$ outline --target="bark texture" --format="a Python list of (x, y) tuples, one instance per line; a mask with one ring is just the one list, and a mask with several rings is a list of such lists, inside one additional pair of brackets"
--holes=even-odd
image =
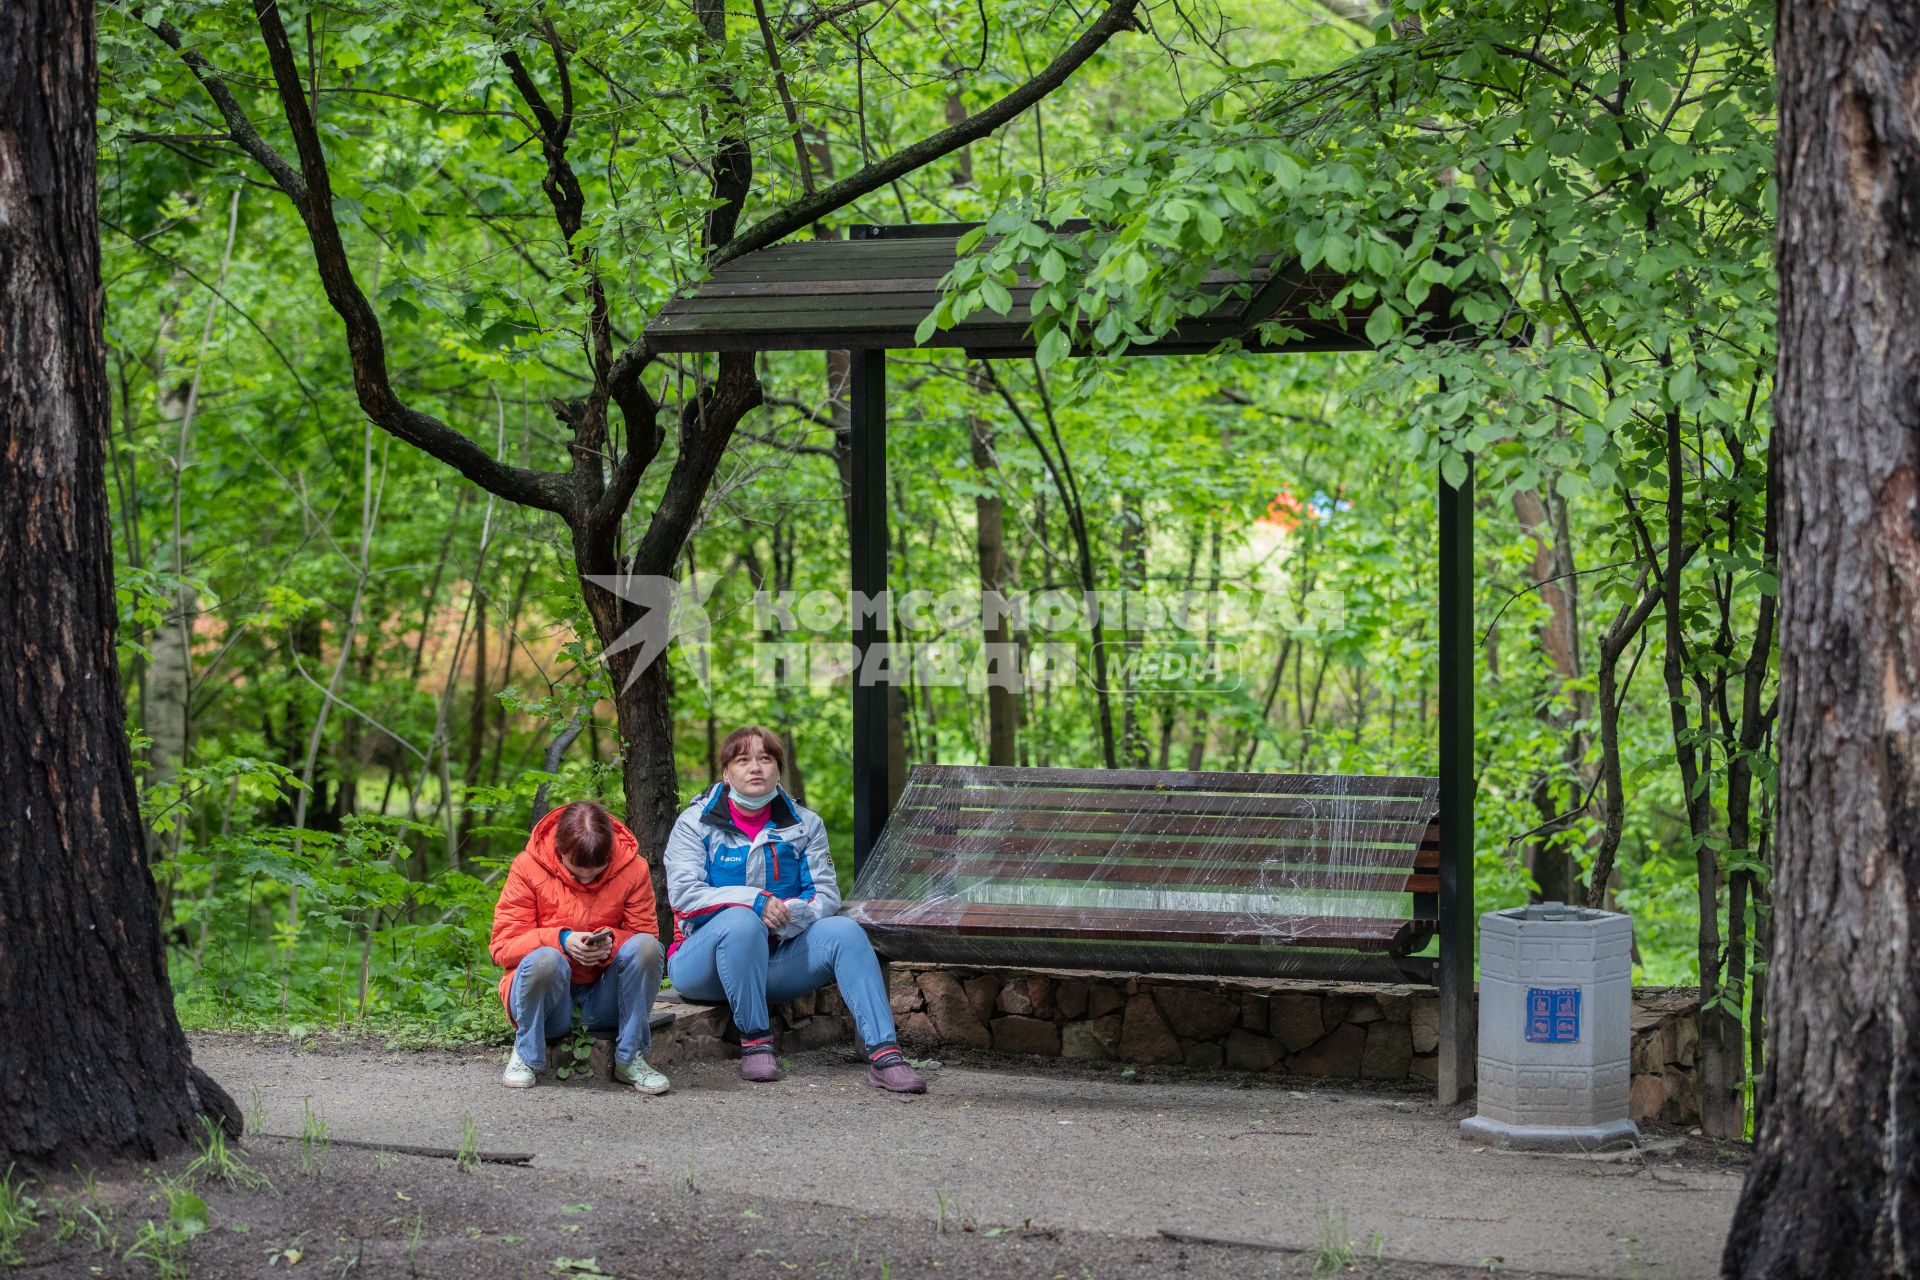
[(1913, 949), (1920, 910), (1920, 10), (1906, 0), (1850, 0), (1835, 5), (1784, 5), (1779, 18), (1780, 333), (1776, 400), (1782, 582), (1781, 763), (1772, 973), (1766, 1013), (1774, 1039), (1761, 1093), (1762, 1129), (1722, 1268), (1737, 1277), (1911, 1276), (1920, 1273), (1920, 1003)]
[(116, 611), (104, 469), (110, 402), (105, 372), (95, 170), (96, 73), (92, 6), (72, 0), (11, 0), (0, 8), (0, 975), (0, 1160), (59, 1167), (118, 1156), (148, 1158), (188, 1141), (205, 1113), (238, 1130), (239, 1113), (225, 1093), (194, 1068), (173, 1009), (136, 800), (115, 649)]

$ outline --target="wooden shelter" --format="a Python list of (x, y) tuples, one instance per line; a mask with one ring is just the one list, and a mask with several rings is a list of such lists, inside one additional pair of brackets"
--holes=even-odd
[[(845, 240), (797, 241), (762, 249), (723, 265), (693, 291), (667, 304), (648, 329), (648, 342), (660, 352), (846, 350), (851, 355), (851, 590), (873, 600), (887, 589), (886, 372), (887, 350), (916, 348), (915, 328), (940, 300), (940, 282), (956, 261), (956, 245), (971, 223), (906, 226), (855, 225)], [(1439, 1095), (1454, 1102), (1471, 1088), (1474, 1071), (1474, 869), (1472, 471), (1459, 487), (1437, 477), (1439, 816), (1438, 918), (1440, 1029)], [(1150, 346), (1133, 348), (1128, 355), (1203, 355), (1236, 338), (1250, 351), (1278, 354), (1370, 349), (1361, 309), (1333, 321), (1310, 313), (1336, 296), (1345, 281), (1338, 273), (1271, 261), (1243, 278), (1222, 272), (1208, 282), (1231, 298)], [(853, 682), (853, 849), (856, 868), (863, 863), (887, 818), (886, 686)], [(1036, 349), (1028, 328), (1031, 285), (1014, 290), (1010, 314), (976, 313), (930, 341), (981, 358), (1030, 358)], [(853, 640), (857, 656), (887, 639), (886, 620), (874, 612), (856, 613)], [(1261, 343), (1255, 328), (1278, 320), (1303, 336), (1281, 344)], [(1437, 311), (1448, 315), (1448, 305), (1436, 295)]]

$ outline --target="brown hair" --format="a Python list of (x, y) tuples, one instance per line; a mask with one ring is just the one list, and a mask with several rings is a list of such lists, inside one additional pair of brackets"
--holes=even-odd
[(760, 739), (767, 754), (773, 758), (777, 769), (783, 776), (786, 772), (787, 762), (785, 749), (779, 737), (766, 728), (758, 726), (747, 726), (732, 731), (721, 743), (718, 754), (719, 765), (722, 770), (734, 760), (748, 753), (754, 738)]
[(564, 862), (585, 872), (605, 867), (610, 860), (614, 845), (612, 818), (604, 807), (592, 801), (580, 801), (569, 804), (562, 810), (554, 832), (555, 849)]

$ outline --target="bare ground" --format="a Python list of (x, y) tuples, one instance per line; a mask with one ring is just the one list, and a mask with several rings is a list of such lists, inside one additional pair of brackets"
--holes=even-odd
[[(186, 1276), (487, 1277), (815, 1276), (867, 1280), (942, 1276), (1095, 1278), (1297, 1276), (1328, 1272), (1383, 1277), (1545, 1276), (1710, 1277), (1741, 1177), (1740, 1153), (1669, 1137), (1636, 1154), (1589, 1159), (1501, 1154), (1459, 1141), (1457, 1116), (1416, 1091), (1362, 1091), (1251, 1077), (1070, 1068), (1012, 1058), (948, 1061), (925, 1097), (898, 1099), (864, 1087), (860, 1066), (840, 1049), (794, 1055), (782, 1084), (748, 1088), (725, 1062), (679, 1063), (670, 1096), (649, 1099), (602, 1082), (509, 1091), (498, 1087), (500, 1051), (412, 1052), (196, 1036), (195, 1055), (250, 1113), (245, 1156), (274, 1182), (271, 1192), (204, 1187), (211, 1227), (185, 1247)], [(152, 1173), (121, 1171), (87, 1191), (71, 1182), (36, 1188), (44, 1217), (27, 1239), (22, 1276), (142, 1277), (160, 1274), (151, 1260), (124, 1256), (141, 1225), (167, 1210)], [(480, 1150), (533, 1154), (530, 1166), (480, 1165), (349, 1147), (346, 1142), (458, 1148), (468, 1119)], [(324, 1125), (331, 1143), (320, 1156), (293, 1136)], [(114, 1239), (105, 1239), (77, 1208), (91, 1203)]]

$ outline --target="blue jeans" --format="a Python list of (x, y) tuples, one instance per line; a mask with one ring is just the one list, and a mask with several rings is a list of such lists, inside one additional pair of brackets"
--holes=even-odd
[(561, 950), (549, 946), (536, 949), (518, 965), (510, 990), (510, 1008), (516, 1028), (514, 1048), (523, 1063), (536, 1070), (546, 1067), (548, 1040), (564, 1038), (570, 1031), (572, 1009), (579, 1008), (590, 1031), (615, 1031), (615, 1057), (623, 1063), (645, 1054), (650, 1046), (650, 1012), (660, 985), (663, 952), (657, 939), (649, 934), (638, 934), (622, 945), (605, 974), (590, 984), (572, 985), (567, 959)]
[(896, 1043), (896, 1031), (877, 957), (863, 929), (851, 919), (838, 916), (821, 919), (796, 937), (769, 947), (769, 934), (759, 916), (747, 908), (730, 908), (717, 913), (677, 947), (667, 967), (674, 988), (689, 999), (727, 1002), (743, 1039), (763, 1036), (770, 1030), (769, 1002), (786, 1002), (835, 981), (868, 1050)]

